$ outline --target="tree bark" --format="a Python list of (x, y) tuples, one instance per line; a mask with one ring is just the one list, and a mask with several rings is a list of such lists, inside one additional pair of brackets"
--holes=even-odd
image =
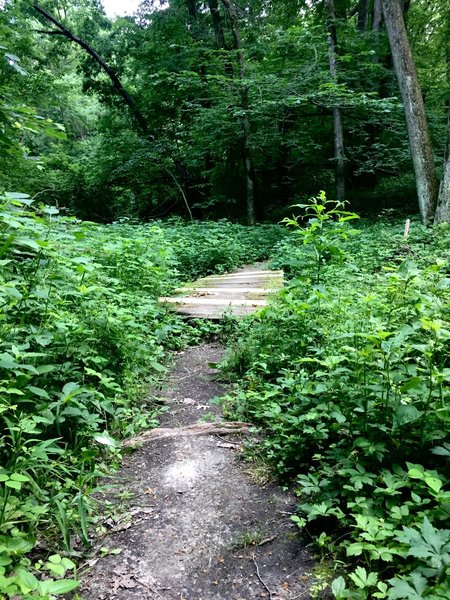
[(449, 101), (448, 124), (447, 143), (443, 174), (439, 190), (438, 203), (434, 220), (435, 224), (444, 223), (442, 222), (450, 223), (450, 103)]
[(366, 31), (368, 26), (369, 2), (369, 0), (360, 0), (358, 8), (358, 15), (357, 26), (359, 31), (362, 32)]
[(242, 121), (243, 140), (242, 147), (242, 157), (244, 168), (246, 183), (246, 195), (247, 221), (249, 225), (254, 225), (256, 221), (255, 216), (255, 210), (254, 171), (251, 157), (250, 142), (250, 123), (248, 114), (249, 106), (249, 100), (248, 87), (245, 82), (246, 76), (246, 66), (239, 26), (237, 12), (233, 0), (222, 0), (230, 19), (234, 49), (236, 50), (239, 66), (241, 107), (243, 112)]
[(381, 0), (374, 0), (373, 11), (373, 15), (372, 30), (377, 33), (380, 32), (383, 18)]
[(154, 138), (149, 135), (148, 129), (146, 121), (129, 94), (123, 86), (121, 82), (113, 70), (99, 54), (86, 42), (75, 35), (69, 30), (52, 15), (37, 4), (34, 4), (33, 7), (38, 13), (57, 27), (57, 30), (45, 31), (41, 32), (50, 35), (61, 35), (73, 42), (77, 44), (87, 52), (100, 66), (108, 75), (114, 88), (128, 106), (136, 121), (143, 132), (148, 137)]
[(399, 0), (382, 0), (383, 14), (398, 84), (403, 103), (410, 147), (414, 169), (419, 206), (422, 221), (424, 225), (428, 225), (432, 220), (436, 209), (437, 193), (437, 182), (435, 172), (433, 155), (424, 105), (414, 61), (409, 43), (401, 5)]
[[(439, 191), (438, 202), (435, 218), (435, 225), (444, 222), (450, 223), (450, 97), (447, 97), (447, 140), (446, 151), (444, 157), (443, 173)], [(447, 85), (450, 91), (450, 45), (447, 43), (446, 54), (446, 79)], [(450, 13), (447, 13), (446, 19), (445, 36), (448, 40), (450, 37)]]
[[(345, 196), (345, 152), (342, 113), (338, 106), (334, 106), (332, 110), (333, 116), (334, 145), (335, 153), (335, 175), (337, 200), (343, 200)], [(336, 55), (337, 57), (337, 35), (335, 22), (336, 18), (333, 0), (325, 0), (327, 12), (328, 48), (329, 64), (329, 68), (332, 79), (335, 84), (338, 80), (337, 65)]]
[(218, 49), (225, 49), (226, 45), (222, 22), (219, 10), (218, 0), (208, 0), (208, 5), (212, 19), (215, 36), (216, 44)]

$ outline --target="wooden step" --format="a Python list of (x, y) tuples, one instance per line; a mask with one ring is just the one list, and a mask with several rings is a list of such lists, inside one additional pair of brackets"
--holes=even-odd
[(160, 302), (173, 308), (178, 313), (187, 317), (220, 320), (226, 314), (231, 314), (238, 317), (244, 316), (262, 308), (268, 304), (268, 297), (283, 287), (284, 279), (283, 270), (273, 270), (245, 269), (222, 275), (214, 275), (202, 278), (177, 290), (175, 296), (159, 298)]

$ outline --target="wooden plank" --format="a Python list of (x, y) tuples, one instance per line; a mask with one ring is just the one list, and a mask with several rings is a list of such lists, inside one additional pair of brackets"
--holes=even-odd
[(201, 281), (216, 281), (245, 280), (254, 279), (269, 280), (275, 278), (281, 278), (282, 274), (275, 272), (271, 274), (261, 274), (258, 272), (253, 272), (246, 274), (235, 274), (215, 276), (209, 276), (198, 280)]
[(185, 287), (177, 289), (176, 292), (184, 292), (215, 293), (250, 293), (269, 294), (276, 293), (281, 288), (276, 288), (244, 287), (246, 286), (238, 287), (197, 287), (194, 286), (190, 287)]
[(188, 297), (170, 297), (160, 298), (160, 301), (164, 303), (182, 304), (189, 305), (196, 305), (223, 306), (242, 306), (246, 305), (251, 306), (267, 306), (267, 300), (236, 299), (224, 298), (203, 298), (187, 296)]
[(194, 318), (203, 318), (219, 320), (226, 314), (231, 314), (238, 317), (247, 315), (267, 305), (269, 295), (279, 290), (283, 285), (283, 273), (280, 269), (276, 271), (251, 269), (246, 268), (228, 274), (211, 276), (202, 278), (177, 290), (175, 296), (159, 298), (160, 302), (172, 307), (181, 315)]

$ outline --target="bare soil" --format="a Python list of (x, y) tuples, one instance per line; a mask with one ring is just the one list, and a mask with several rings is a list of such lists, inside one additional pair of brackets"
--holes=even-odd
[[(129, 491), (132, 495), (125, 519), (114, 518), (110, 533), (102, 543), (105, 548), (122, 550), (119, 555), (110, 554), (98, 560), (94, 559), (82, 577), (81, 596), (87, 600), (133, 600), (137, 599), (196, 600), (309, 599), (314, 577), (311, 573), (315, 563), (289, 518), (295, 507), (294, 498), (273, 484), (262, 486), (253, 483), (246, 472), (248, 466), (241, 460), (239, 449), (243, 438), (235, 435), (185, 435), (181, 434), (144, 441), (139, 449), (124, 459), (124, 463), (114, 482), (119, 485), (120, 492)], [(203, 344), (180, 353), (163, 394), (169, 409), (162, 419), (161, 426), (165, 428), (183, 428), (202, 421), (221, 421), (220, 409), (210, 400), (225, 393), (226, 387), (216, 380), (215, 370), (207, 366), (220, 360), (224, 349), (216, 344)]]

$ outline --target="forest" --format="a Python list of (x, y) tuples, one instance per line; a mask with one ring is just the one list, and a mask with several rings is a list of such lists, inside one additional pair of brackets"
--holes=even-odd
[[(119, 468), (124, 455), (121, 440), (158, 426), (161, 406), (148, 390), (167, 376), (174, 354), (205, 339), (219, 339), (228, 348), (219, 370), (232, 387), (219, 402), (226, 418), (253, 424), (262, 439), (244, 449), (246, 460), (260, 464), (297, 496), (297, 507), (292, 519), (322, 565), (309, 598), (444, 600), (450, 595), (450, 12), (447, 0), (144, 0), (133, 15), (109, 17), (100, 0), (2, 0), (0, 10), (0, 600), (80, 598), (78, 569), (102, 528), (102, 508), (95, 497), (103, 478)], [(189, 281), (262, 261), (284, 271), (285, 285), (263, 309), (244, 319), (186, 320), (157, 301)]]

